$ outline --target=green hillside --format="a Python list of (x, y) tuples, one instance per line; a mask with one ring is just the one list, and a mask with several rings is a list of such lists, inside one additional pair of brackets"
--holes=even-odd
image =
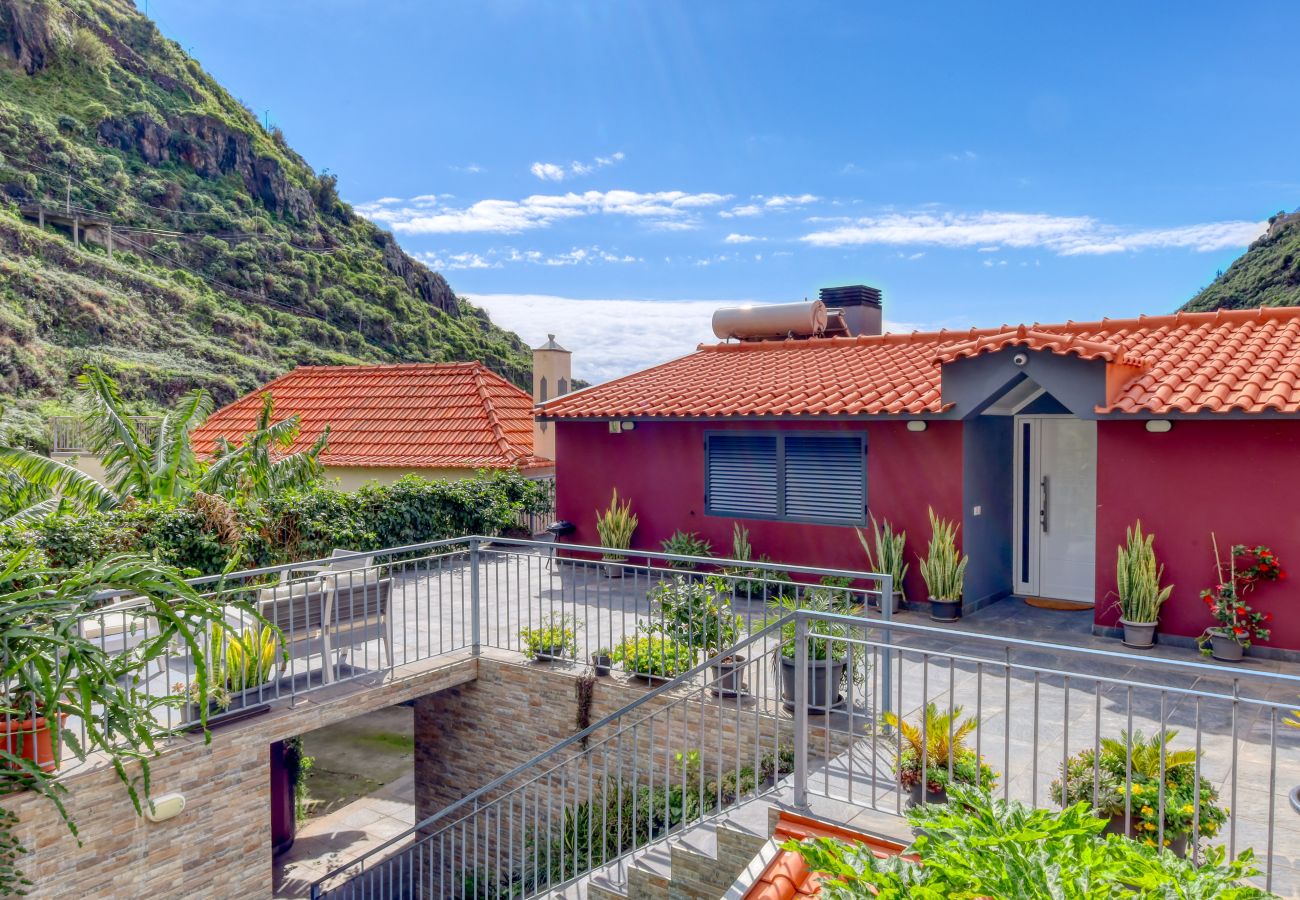
[[(357, 215), (339, 198), (334, 176), (313, 171), (275, 127), (268, 130), (126, 0), (0, 0), (0, 395), (4, 396), (6, 431), (30, 431), (49, 410), (67, 403), (74, 375), (93, 360), (116, 375), (130, 398), (146, 409), (201, 384), (224, 402), (296, 364), (481, 359), (519, 384), (527, 384), (531, 357), (518, 337), (495, 327), (483, 312), (457, 298), (443, 278), (403, 253), (391, 236)], [(32, 217), (37, 206), (113, 222), (115, 254), (90, 241), (74, 248), (69, 228), (47, 219), (43, 231)]]
[(1220, 273), (1211, 283), (1181, 308), (1188, 311), (1206, 311), (1222, 308), (1233, 309), (1300, 305), (1300, 213), (1279, 214), (1270, 219), (1270, 229), (1225, 271)]

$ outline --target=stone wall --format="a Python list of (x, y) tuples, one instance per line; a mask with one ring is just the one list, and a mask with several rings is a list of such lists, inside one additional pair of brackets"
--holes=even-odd
[[(736, 767), (754, 767), (783, 750), (792, 750), (793, 719), (772, 704), (756, 710), (752, 700), (721, 699), (697, 688), (654, 698), (622, 718), (622, 739), (604, 740), (615, 728), (597, 733), (587, 749), (576, 744), (560, 753), (545, 770), (529, 770), (488, 797), (501, 800), (492, 810), (447, 829), (465, 812), (459, 812), (429, 828), (423, 853), (433, 897), (458, 888), (464, 872), (478, 870), (500, 876), (531, 856), (537, 833), (559, 834), (566, 806), (601, 799), (603, 785), (619, 785), (628, 797), (634, 788), (709, 784), (714, 798), (734, 781)], [(416, 702), (416, 821), (441, 810), (533, 758), (578, 731), (575, 686), (582, 668), (523, 662), (513, 654), (510, 658), (482, 658), (478, 680)], [(590, 719), (593, 723), (646, 696), (650, 688), (623, 675), (596, 679)], [(628, 821), (611, 822), (602, 814), (599, 820), (579, 827), (580, 850), (584, 850), (588, 832), (598, 847), (600, 835), (632, 828)], [(814, 716), (810, 724), (810, 753), (814, 756), (827, 746), (826, 734)], [(833, 733), (830, 745), (835, 753), (847, 746), (847, 734)], [(682, 755), (683, 751), (698, 751), (698, 765)]]
[(153, 795), (182, 792), (187, 806), (177, 818), (153, 824), (136, 815), (124, 787), (110, 768), (89, 763), (64, 771), (61, 781), (68, 789), (66, 807), (80, 829), (80, 847), (48, 801), (30, 792), (4, 798), (3, 805), (20, 817), (16, 835), (29, 851), (19, 866), (33, 882), (32, 897), (127, 898), (271, 897), (272, 889), (269, 746), (272, 742), (319, 728), (365, 711), (394, 704), (473, 679), (477, 666), (468, 658), (405, 675), (374, 685), (348, 683), (304, 697), (291, 709), (284, 700), (268, 714), (213, 730), (211, 743), (204, 743), (201, 734), (175, 738), (151, 765)]

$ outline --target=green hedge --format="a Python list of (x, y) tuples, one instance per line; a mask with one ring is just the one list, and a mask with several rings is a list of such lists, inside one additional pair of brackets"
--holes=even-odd
[(542, 511), (547, 500), (543, 487), (515, 472), (480, 472), (476, 477), (457, 481), (432, 481), (411, 474), (390, 485), (368, 485), (352, 493), (321, 485), (282, 494), (255, 505), (229, 506), (217, 498), (201, 496), (185, 504), (135, 502), (107, 512), (54, 516), (38, 523), (0, 528), (0, 552), (31, 545), (42, 551), (53, 567), (76, 567), (114, 552), (141, 551), (171, 564), (203, 574), (217, 574), (238, 554), (236, 565), (242, 569), (326, 556), (336, 547), (365, 551), (471, 534), (496, 535), (510, 527), (520, 511)]

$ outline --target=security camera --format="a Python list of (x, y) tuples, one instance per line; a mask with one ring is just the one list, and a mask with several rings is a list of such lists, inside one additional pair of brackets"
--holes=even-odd
[(1028, 361), (1028, 356), (1024, 352), (1015, 354), (1012, 361), (1018, 367), (1022, 367), (1026, 365)]

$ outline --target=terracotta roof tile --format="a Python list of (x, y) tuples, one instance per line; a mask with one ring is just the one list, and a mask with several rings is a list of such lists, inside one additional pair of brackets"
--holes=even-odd
[(300, 414), (303, 428), (290, 453), (310, 446), (328, 424), (332, 431), (323, 461), (332, 466), (436, 468), (535, 468), (552, 464), (533, 454), (533, 402), (529, 395), (476, 362), (374, 366), (301, 366), (214, 413), (193, 435), (196, 453), (211, 453), (218, 435), (235, 443), (254, 428), (265, 392), (273, 394), (276, 420)]
[(1039, 324), (939, 332), (704, 345), (694, 354), (547, 402), (543, 412), (553, 418), (792, 416), (939, 413), (945, 409), (940, 392), (943, 363), (1015, 346), (1100, 360), (1119, 370), (1118, 384), (1098, 413), (1300, 412), (1300, 306), (1261, 309), (1190, 313), (1087, 323)]

